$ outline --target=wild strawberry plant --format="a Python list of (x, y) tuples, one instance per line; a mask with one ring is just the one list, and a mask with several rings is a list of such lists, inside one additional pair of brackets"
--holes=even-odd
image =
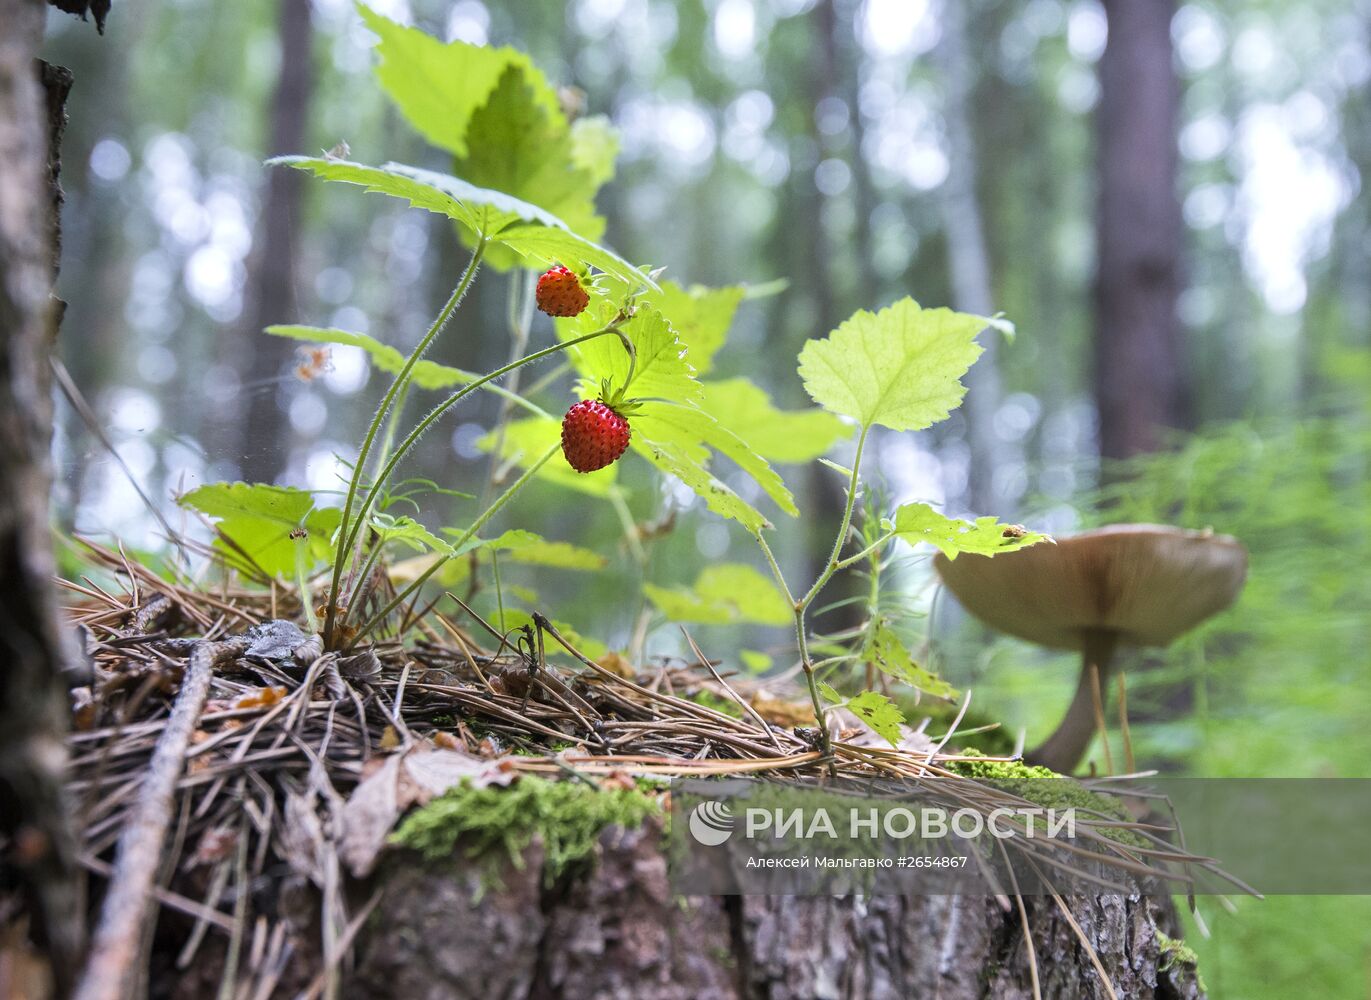
[[(360, 7), (361, 16), (379, 38), (376, 78), (408, 123), (449, 158), (451, 173), (391, 162), (370, 165), (331, 155), (283, 157), (272, 164), (399, 199), (453, 221), (471, 254), (439, 313), (409, 355), (362, 333), (301, 326), (273, 326), (267, 333), (309, 343), (349, 345), (365, 351), (376, 369), (394, 376), (368, 424), (339, 504), (303, 490), (241, 483), (209, 484), (182, 497), (184, 503), (215, 520), (224, 560), (249, 578), (292, 578), (300, 589), (304, 614), (331, 650), (354, 645), (384, 628), (436, 573), (470, 572), (472, 555), (595, 570), (606, 561), (593, 551), (517, 529), (489, 535), (487, 525), (533, 480), (614, 504), (642, 566), (652, 533), (633, 523), (616, 476), (619, 458), (628, 452), (691, 489), (715, 515), (735, 522), (756, 541), (770, 576), (744, 564), (710, 565), (690, 589), (643, 584), (645, 597), (670, 620), (703, 622), (747, 621), (792, 627), (817, 720), (839, 702), (895, 743), (904, 719), (894, 704), (873, 689), (846, 698), (819, 676), (822, 669), (857, 660), (935, 696), (953, 693), (947, 685), (918, 666), (887, 620), (874, 612), (854, 652), (814, 660), (806, 614), (835, 574), (864, 563), (878, 579), (883, 555), (896, 541), (988, 555), (1038, 543), (1043, 537), (982, 518), (973, 523), (951, 519), (920, 503), (856, 517), (864, 453), (874, 428), (916, 432), (946, 418), (965, 395), (960, 379), (982, 352), (975, 339), (985, 328), (1008, 326), (997, 319), (922, 307), (908, 297), (876, 312), (861, 311), (800, 352), (798, 374), (817, 408), (784, 412), (750, 379), (709, 377), (746, 289), (685, 287), (624, 259), (597, 242), (605, 227), (594, 206), (595, 192), (612, 176), (617, 140), (604, 118), (570, 119), (547, 79), (518, 51), (440, 41)], [(502, 397), (500, 423), (481, 444), (519, 475), (496, 493), (495, 478), (451, 485), (481, 497), (480, 511), (463, 526), (432, 531), (401, 510), (416, 490), (399, 472), (421, 436), (479, 390)], [(768, 541), (770, 518), (717, 475), (719, 455), (739, 468), (782, 516), (800, 515), (794, 496), (774, 466), (814, 461), (855, 433), (855, 451), (844, 474), (847, 501), (826, 564), (808, 587), (791, 587)], [(424, 356), (454, 322), (466, 295), (483, 270), (504, 273), (511, 300), (511, 361), (484, 375), (437, 364)], [(553, 376), (526, 387), (519, 379), (527, 365), (557, 357), (577, 378), (577, 397), (556, 399)], [(533, 305), (556, 317), (554, 342), (530, 350)], [(426, 413), (407, 428), (404, 405), (414, 390), (436, 394)], [(504, 625), (523, 621), (512, 608)]]

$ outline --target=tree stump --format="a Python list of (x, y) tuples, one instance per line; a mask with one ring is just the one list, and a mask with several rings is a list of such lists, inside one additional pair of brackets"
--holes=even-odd
[[(659, 825), (651, 822), (635, 832), (612, 827), (601, 836), (599, 861), (593, 872), (550, 889), (543, 886), (539, 849), (529, 849), (522, 869), (507, 864), (493, 886), (482, 863), (461, 859), (434, 866), (411, 854), (394, 855), (374, 878), (381, 898), (357, 941), (356, 964), (345, 991), (348, 997), (429, 1000), (544, 997), (674, 1000), (756, 997), (784, 1000), (935, 997), (945, 1000), (1034, 997), (1019, 912), (982, 897), (679, 897), (671, 894)], [(1119, 998), (1195, 998), (1203, 996), (1194, 968), (1166, 957), (1167, 936), (1175, 931), (1170, 901), (1104, 895), (1066, 901)], [(1107, 998), (1110, 994), (1076, 932), (1051, 896), (1024, 900), (1036, 955), (1041, 997), (1061, 1000)]]

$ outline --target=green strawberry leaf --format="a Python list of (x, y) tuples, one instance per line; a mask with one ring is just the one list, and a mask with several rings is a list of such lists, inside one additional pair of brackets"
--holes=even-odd
[(698, 406), (724, 426), (730, 428), (757, 454), (777, 463), (805, 463), (821, 456), (838, 441), (850, 434), (850, 428), (841, 419), (818, 408), (795, 411), (784, 411), (777, 408), (765, 391), (744, 377), (725, 380), (704, 382), (704, 395)]
[[(270, 335), (307, 342), (331, 344), (356, 347), (364, 351), (378, 370), (392, 374), (399, 374), (407, 360), (399, 351), (365, 334), (335, 329), (298, 325), (274, 325), (263, 331)], [(461, 387), (477, 379), (477, 374), (421, 358), (412, 369), (413, 383), (421, 388), (432, 390)], [(539, 407), (495, 382), (484, 382), (480, 388), (508, 400), (514, 404), (541, 416), (545, 416)]]
[[(378, 370), (397, 375), (407, 359), (399, 350), (362, 333), (300, 325), (274, 325), (266, 328), (265, 332), (270, 335), (307, 342), (331, 344), (356, 347), (364, 351)], [(436, 389), (461, 386), (475, 380), (478, 376), (466, 371), (427, 360), (420, 360), (413, 369), (413, 383), (424, 389)]]
[(865, 660), (886, 674), (932, 696), (951, 700), (958, 697), (958, 692), (950, 684), (916, 664), (911, 654), (885, 620), (880, 620), (869, 635), (864, 654)]
[(864, 691), (847, 702), (846, 708), (869, 726), (879, 735), (893, 746), (898, 746), (902, 736), (901, 727), (906, 720), (898, 707), (882, 694), (874, 691)]
[(639, 292), (634, 298), (638, 303), (652, 307), (665, 317), (689, 353), (691, 364), (699, 376), (712, 368), (714, 355), (724, 343), (735, 312), (745, 293), (744, 286), (730, 286), (713, 289), (698, 285), (685, 288), (670, 280), (660, 281), (660, 287), (639, 291), (640, 280), (628, 282), (615, 278), (604, 278), (597, 281), (599, 295), (616, 306), (624, 301), (631, 292)]
[(595, 213), (594, 197), (599, 185), (591, 172), (576, 165), (570, 129), (560, 112), (551, 113), (539, 103), (522, 70), (512, 66), (506, 68), (488, 99), (472, 116), (467, 133), (468, 152), (455, 158), (454, 173), (476, 185), (501, 191), (554, 213), (571, 230), (590, 239), (598, 239), (604, 230), (604, 220)]
[(606, 565), (607, 559), (597, 552), (565, 542), (549, 540), (533, 532), (514, 528), (482, 544), (483, 548), (499, 552), (512, 561), (524, 564), (576, 570), (598, 570)]
[(358, 9), (368, 28), (380, 37), (376, 50), (380, 60), (375, 70), (376, 79), (409, 123), (432, 144), (462, 156), (467, 150), (467, 129), (474, 113), (487, 99), (506, 69), (514, 66), (524, 73), (537, 102), (550, 115), (562, 115), (556, 92), (534, 66), (528, 56), (513, 49), (477, 46), (459, 41), (445, 43), (417, 29), (400, 25), (359, 3)]
[(811, 340), (800, 353), (799, 373), (810, 396), (826, 410), (858, 420), (864, 426), (880, 424), (898, 431), (923, 429), (947, 417), (961, 402), (966, 390), (959, 380), (983, 350), (974, 340), (980, 331), (1001, 321), (940, 309), (924, 309), (908, 297), (876, 313), (858, 311), (823, 340)]
[(772, 526), (765, 516), (712, 474), (677, 443), (646, 440), (639, 434), (634, 434), (631, 447), (660, 470), (674, 476), (706, 502), (708, 508), (721, 516), (737, 521), (754, 535)]
[(452, 546), (427, 530), (422, 524), (407, 516), (396, 517), (383, 513), (375, 513), (370, 520), (370, 526), (382, 544), (398, 542), (417, 552), (434, 552), (442, 554), (451, 554)]
[(605, 115), (593, 115), (573, 120), (570, 130), (572, 164), (589, 175), (597, 189), (615, 176), (615, 162), (620, 149), (620, 134)]
[(707, 566), (690, 588), (666, 588), (648, 583), (644, 584), (644, 593), (661, 612), (672, 621), (708, 624), (728, 624), (741, 622), (778, 626), (789, 624), (793, 619), (793, 612), (771, 579), (746, 564), (725, 563)]
[(711, 448), (725, 455), (751, 476), (783, 511), (793, 517), (799, 514), (793, 496), (778, 473), (739, 436), (707, 413), (693, 406), (658, 403), (646, 403), (630, 418), (642, 448), (671, 443), (700, 466), (708, 466)]
[(225, 537), (215, 540), (215, 547), (236, 565), (243, 562), (242, 552), (254, 564), (270, 575), (286, 578), (295, 576), (299, 554), (303, 552), (306, 571), (333, 558), (334, 550), (332, 538), (340, 519), (339, 508), (316, 508), (313, 493), (293, 488), (237, 482), (208, 484), (180, 496), (177, 502), (216, 520), (216, 529)]
[[(647, 397), (678, 401), (695, 400), (701, 395), (701, 388), (686, 357), (686, 348), (661, 312), (649, 305), (639, 304), (621, 328), (633, 345), (636, 353), (633, 382), (627, 389), (629, 397)], [(628, 375), (630, 359), (621, 339), (604, 335), (568, 350), (574, 367), (583, 378), (582, 390), (588, 396), (595, 395), (607, 379), (615, 389), (623, 388)], [(610, 324), (619, 313), (619, 307), (607, 298), (595, 295), (586, 309), (577, 317), (557, 323), (558, 334), (564, 342), (592, 333)]]
[(844, 699), (843, 695), (830, 685), (824, 682), (818, 682), (818, 688), (823, 699), (831, 703), (838, 704), (842, 703)]
[(955, 559), (959, 553), (971, 553), (988, 556), (1014, 551), (1045, 541), (1052, 541), (1050, 536), (999, 523), (991, 516), (979, 517), (974, 523), (947, 517), (923, 502), (901, 505), (895, 512), (894, 531), (898, 537), (912, 544), (926, 542), (934, 545), (950, 559)]
[(529, 259), (544, 263), (559, 261), (593, 267), (637, 284), (649, 280), (615, 253), (572, 231), (564, 221), (547, 210), (497, 190), (479, 187), (457, 177), (397, 163), (374, 167), (330, 157), (285, 156), (267, 161), (271, 165), (283, 165), (307, 171), (323, 179), (359, 185), (367, 191), (404, 199), (413, 206), (446, 216)]

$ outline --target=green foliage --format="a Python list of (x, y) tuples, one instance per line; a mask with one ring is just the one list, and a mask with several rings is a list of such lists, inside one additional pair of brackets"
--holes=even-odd
[(895, 430), (922, 430), (941, 420), (960, 404), (966, 390), (959, 380), (983, 350), (974, 340), (980, 331), (1001, 321), (940, 309), (924, 309), (908, 297), (876, 313), (858, 311), (823, 340), (809, 342), (801, 352), (799, 372), (811, 397), (828, 411), (856, 419), (864, 426), (879, 424)]
[(787, 464), (808, 462), (824, 454), (841, 439), (849, 435), (849, 429), (840, 419), (820, 409), (785, 411), (776, 407), (766, 392), (745, 377), (703, 382), (704, 393), (699, 405), (703, 411), (731, 430), (756, 454), (773, 462)]
[(231, 564), (259, 568), (268, 574), (284, 578), (295, 574), (301, 553), (307, 570), (333, 557), (332, 536), (338, 526), (338, 508), (316, 508), (313, 493), (293, 488), (237, 482), (209, 484), (188, 492), (179, 498), (180, 503), (214, 519), (221, 538), (216, 539), (215, 546)]
[(644, 585), (644, 592), (663, 614), (672, 621), (708, 624), (726, 624), (746, 622), (764, 625), (782, 626), (792, 622), (793, 612), (771, 580), (747, 564), (712, 564), (703, 569), (693, 587), (668, 589), (648, 583)]
[(372, 531), (381, 544), (399, 542), (414, 551), (449, 554), (453, 547), (427, 530), (424, 526), (408, 516), (395, 517), (384, 513), (376, 513), (371, 516), (370, 525)]
[(619, 256), (570, 229), (568, 224), (551, 212), (500, 191), (478, 187), (458, 177), (396, 163), (375, 167), (331, 157), (285, 156), (268, 162), (307, 171), (323, 179), (359, 185), (369, 192), (384, 194), (408, 201), (414, 207), (444, 215), (491, 241), (539, 264), (559, 261), (597, 268), (630, 281), (647, 280)]
[[(604, 220), (595, 213), (594, 197), (599, 184), (594, 173), (576, 164), (570, 128), (562, 114), (540, 102), (525, 69), (511, 65), (505, 69), (489, 99), (472, 115), (466, 137), (467, 152), (456, 157), (454, 172), (479, 186), (494, 188), (555, 213), (572, 231), (596, 240), (604, 232)], [(607, 168), (612, 172), (612, 159)]]
[[(569, 349), (573, 365), (584, 380), (582, 388), (586, 395), (594, 395), (607, 380), (614, 388), (624, 388), (631, 396), (657, 398), (673, 401), (689, 401), (699, 397), (701, 389), (685, 356), (686, 350), (665, 316), (650, 305), (638, 304), (621, 328), (633, 346), (636, 357), (632, 383), (628, 384), (630, 359), (621, 342), (613, 337), (602, 337)], [(579, 316), (558, 322), (558, 335), (565, 342), (594, 332), (610, 324), (619, 315), (622, 303), (597, 295)]]
[(956, 699), (959, 693), (950, 684), (918, 665), (909, 651), (886, 621), (880, 620), (870, 632), (864, 652), (865, 660), (887, 675), (932, 696), (947, 699)]
[(542, 845), (544, 883), (549, 886), (593, 860), (600, 833), (611, 824), (634, 830), (662, 810), (655, 796), (635, 789), (598, 790), (576, 781), (552, 781), (525, 775), (508, 787), (456, 787), (407, 816), (392, 836), (392, 842), (415, 851), (431, 862), (447, 862), (460, 851), (467, 858), (486, 860), (486, 877), (494, 880), (505, 861), (521, 871), (525, 865), (524, 853), (536, 837)]
[(949, 518), (923, 503), (909, 503), (897, 508), (893, 525), (896, 536), (911, 544), (926, 542), (934, 545), (950, 559), (955, 559), (960, 552), (989, 556), (1013, 551), (1050, 540), (1049, 536), (998, 523), (994, 517), (980, 517), (973, 523), (958, 519)]
[(847, 701), (845, 707), (869, 726), (878, 734), (893, 746), (898, 746), (902, 736), (901, 728), (905, 720), (898, 707), (888, 698), (878, 692), (868, 690), (860, 693)]
[(482, 548), (503, 553), (505, 557), (515, 562), (563, 569), (596, 570), (604, 567), (608, 560), (600, 553), (562, 541), (551, 541), (531, 531), (520, 529), (512, 529), (487, 542), (482, 543)]
[[(270, 335), (306, 342), (356, 347), (364, 351), (378, 370), (397, 375), (405, 364), (405, 357), (396, 349), (362, 333), (302, 325), (274, 325), (266, 328), (265, 332)], [(479, 376), (466, 371), (427, 360), (419, 360), (413, 368), (412, 377), (414, 384), (426, 389), (437, 389), (461, 386), (473, 381)]]
[(376, 79), (410, 124), (432, 144), (461, 156), (467, 151), (466, 130), (476, 110), (485, 102), (506, 70), (512, 67), (527, 73), (537, 102), (550, 114), (560, 114), (556, 93), (533, 67), (527, 55), (514, 49), (475, 46), (457, 40), (446, 44), (414, 28), (402, 26), (359, 4), (358, 9), (368, 28), (380, 36), (376, 50), (380, 60), (375, 72)]

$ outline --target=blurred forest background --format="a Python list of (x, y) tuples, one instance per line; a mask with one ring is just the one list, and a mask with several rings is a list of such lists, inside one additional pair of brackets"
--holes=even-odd
[[(902, 297), (1012, 318), (1020, 336), (994, 345), (972, 371), (966, 407), (931, 433), (878, 437), (866, 469), (893, 501), (921, 499), (1058, 533), (1117, 520), (1156, 520), (1235, 534), (1251, 548), (1251, 577), (1238, 607), (1167, 653), (1132, 654), (1130, 692), (1140, 763), (1180, 774), (1371, 777), (1371, 201), (1371, 4), (1341, 0), (1116, 0), (583, 0), (500, 3), (388, 0), (376, 9), (445, 38), (517, 46), (622, 131), (618, 174), (600, 196), (609, 244), (631, 260), (665, 265), (676, 280), (709, 284), (791, 282), (785, 294), (745, 302), (718, 374), (751, 376), (788, 407), (804, 404), (794, 355), (854, 311)], [(420, 337), (466, 258), (443, 219), (261, 167), (273, 153), (317, 153), (345, 140), (360, 162), (396, 160), (447, 169), (388, 107), (371, 77), (371, 39), (348, 0), (120, 0), (103, 37), (60, 15), (51, 19), (46, 57), (76, 71), (65, 157), (62, 357), (118, 454), (118, 462), (68, 406), (60, 412), (58, 516), (63, 529), (156, 552), (163, 538), (128, 476), (179, 525), (174, 493), (235, 477), (333, 490), (382, 386), (359, 350), (336, 348), (323, 376), (302, 382), (292, 344), (258, 333), (268, 323), (301, 322), (364, 331), (406, 350)], [(641, 568), (626, 556), (616, 511), (547, 483), (522, 495), (508, 521), (615, 554), (605, 573), (538, 577), (539, 606), (613, 646), (628, 642), (640, 608), (623, 597), (625, 579), (688, 583), (707, 562), (753, 560), (752, 544), (640, 467), (624, 471), (636, 520), (674, 525)], [(1215, 997), (1367, 997), (1371, 952), (1371, 900), (1350, 897), (1199, 903), (1209, 935), (1189, 934)], [(958, 687), (974, 689), (976, 713), (1039, 738), (1055, 724), (1073, 686), (1074, 663), (984, 632), (937, 596), (922, 552), (896, 568), (921, 653)], [(498, 402), (485, 396), (428, 439), (409, 473), (478, 493), (489, 461), (477, 444), (496, 418)], [(821, 466), (784, 469), (806, 516), (780, 527), (774, 546), (795, 568), (827, 555), (841, 492), (837, 476)], [(499, 366), (509, 353), (505, 280), (489, 276), (434, 358), (475, 371)], [(714, 656), (747, 645), (790, 663), (785, 630), (699, 629), (696, 636)], [(662, 628), (650, 649), (675, 650), (679, 633)], [(842, 628), (841, 605), (819, 627)]]

